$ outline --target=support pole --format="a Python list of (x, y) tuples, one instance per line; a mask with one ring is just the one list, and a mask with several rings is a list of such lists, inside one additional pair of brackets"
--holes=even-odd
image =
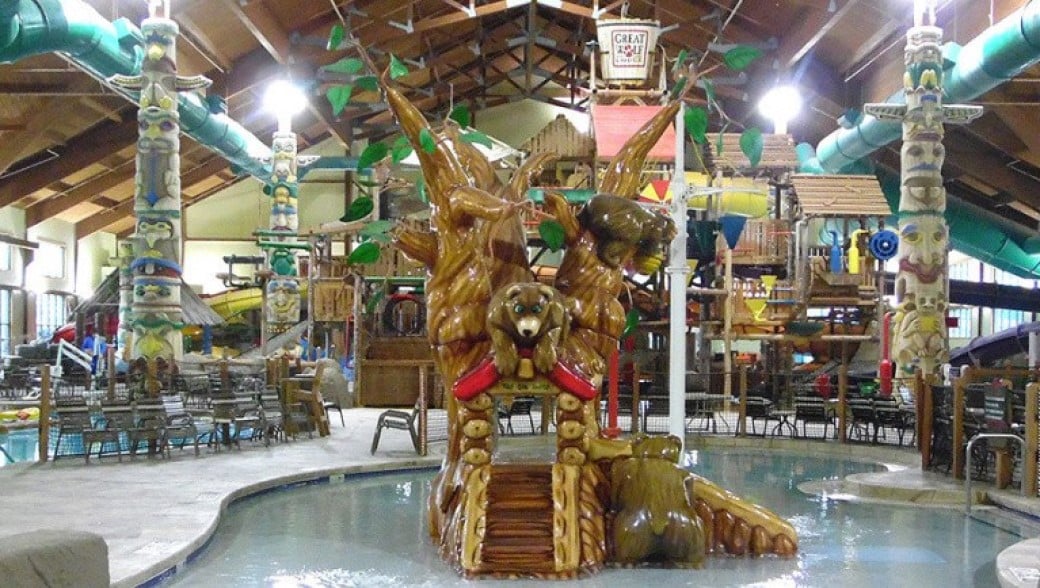
[(731, 380), (732, 368), (732, 351), (733, 284), (732, 248), (727, 247), (725, 254), (725, 288), (727, 292), (724, 302), (724, 330), (723, 334), (724, 348), (723, 368), (724, 374), (723, 386), (724, 396), (728, 397), (732, 396), (732, 384)]
[(685, 442), (686, 321), (686, 287), (689, 270), (686, 260), (686, 189), (684, 169), (684, 109), (681, 105), (675, 117), (676, 145), (675, 167), (671, 183), (672, 198), (670, 212), (677, 231), (669, 249), (669, 265), (665, 272), (669, 275), (670, 314), (669, 347), (669, 432)]
[(49, 448), (50, 419), (51, 407), (51, 389), (50, 366), (45, 364), (41, 368), (41, 385), (39, 403), (40, 401), (38, 421), (39, 432), (38, 439), (38, 463), (44, 463), (48, 460)]

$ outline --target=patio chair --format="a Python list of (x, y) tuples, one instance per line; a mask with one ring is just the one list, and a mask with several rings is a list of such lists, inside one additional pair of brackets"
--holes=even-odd
[(764, 437), (769, 429), (769, 425), (770, 421), (780, 422), (779, 416), (774, 413), (774, 406), (771, 400), (763, 397), (753, 396), (746, 397), (746, 409), (745, 416), (751, 421), (751, 435), (757, 435), (755, 424), (757, 420), (763, 420), (763, 431), (761, 435)]
[(419, 414), (419, 404), (418, 401), (410, 412), (394, 409), (389, 409), (381, 413), (378, 417), (370, 452), (373, 456), (377, 449), (383, 429), (394, 429), (407, 431), (410, 435), (415, 451), (420, 454), (420, 442), (417, 430), (417, 421)]
[(135, 458), (142, 441), (148, 443), (148, 454), (166, 455), (166, 448), (165, 411), (161, 399), (157, 398), (144, 398), (136, 402), (136, 412), (132, 424), (126, 431), (129, 442), (129, 450), (131, 459)]
[(875, 440), (878, 425), (875, 419), (875, 414), (873, 400), (866, 398), (852, 398), (847, 401), (849, 420), (849, 432), (848, 432), (850, 439), (854, 436), (862, 440), (871, 440), (871, 427), (874, 427), (874, 436)]
[[(499, 407), (497, 412), (499, 424), (500, 433), (505, 434), (515, 434), (512, 421), (512, 417), (527, 417), (533, 435), (536, 431), (532, 414), (532, 409), (536, 400), (531, 397), (516, 397), (508, 407)], [(503, 427), (503, 418), (506, 424)]]
[(182, 449), (189, 441), (193, 443), (196, 456), (200, 455), (199, 442), (202, 437), (212, 437), (213, 428), (211, 422), (205, 422), (199, 419), (186, 408), (183, 398), (180, 394), (165, 394), (160, 397), (164, 411), (166, 435), (166, 445), (167, 457), (170, 453), (170, 446), (180, 441), (179, 447)]
[[(823, 398), (817, 397), (796, 397), (795, 406), (795, 423), (802, 422), (802, 437), (807, 437), (807, 426), (810, 424), (822, 424), (824, 427), (821, 439), (826, 439), (828, 435), (828, 429), (834, 425), (834, 416), (828, 412), (828, 408)], [(835, 435), (838, 434), (835, 427)]]

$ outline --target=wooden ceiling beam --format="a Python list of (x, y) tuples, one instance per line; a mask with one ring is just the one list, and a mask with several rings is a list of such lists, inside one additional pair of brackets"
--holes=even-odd
[(130, 160), (115, 169), (81, 183), (63, 194), (42, 200), (26, 208), (26, 227), (31, 227), (60, 214), (65, 211), (81, 203), (94, 200), (104, 192), (134, 177), (136, 168), (134, 160)]
[[(120, 112), (125, 121), (117, 124), (111, 121), (105, 121), (90, 131), (68, 140), (61, 155), (52, 161), (36, 166), (16, 175), (0, 180), (0, 207), (7, 206), (44, 187), (83, 168), (98, 162), (114, 153), (132, 145), (136, 142), (138, 135), (136, 120), (129, 112), (131, 107)], [(8, 141), (16, 141), (21, 139), (12, 138)]]
[(814, 10), (803, 7), (803, 14), (806, 13), (807, 18), (802, 19), (795, 30), (787, 32), (777, 52), (777, 58), (781, 70), (788, 70), (813, 51), (818, 43), (826, 36), (831, 33), (840, 21), (858, 4), (860, 0), (847, 0), (836, 10), (830, 13), (824, 5)]
[(84, 238), (94, 233), (102, 230), (108, 226), (125, 218), (133, 214), (133, 208), (134, 198), (129, 198), (113, 208), (101, 211), (75, 224), (75, 231), (77, 240)]

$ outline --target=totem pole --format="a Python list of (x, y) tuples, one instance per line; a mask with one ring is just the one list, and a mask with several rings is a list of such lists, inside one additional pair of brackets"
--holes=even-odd
[(132, 321), (133, 287), (133, 273), (131, 269), (131, 265), (134, 259), (134, 251), (133, 242), (126, 240), (120, 240), (117, 245), (118, 256), (111, 261), (117, 262), (119, 281), (119, 300), (118, 313), (119, 323), (116, 342), (117, 348), (124, 361), (129, 361), (129, 346), (132, 339), (133, 326)]
[(181, 326), (181, 214), (178, 92), (204, 89), (211, 82), (202, 76), (177, 77), (176, 44), (179, 28), (169, 17), (169, 8), (165, 0), (149, 0), (149, 16), (142, 24), (141, 31), (145, 43), (141, 74), (134, 76), (115, 75), (110, 81), (115, 85), (139, 92), (139, 138), (137, 144), (134, 211), (136, 218), (136, 231), (132, 238), (134, 259), (131, 265), (133, 292), (131, 320), (133, 326), (132, 357), (177, 359), (182, 353)]
[[(271, 205), (268, 230), (256, 232), (269, 240), (261, 240), (260, 246), (268, 251), (267, 262), (271, 275), (265, 286), (264, 330), (262, 337), (264, 343), (290, 326), (299, 322), (301, 303), (294, 250), (307, 247), (297, 242), (298, 219), (298, 170), (316, 161), (319, 157), (297, 155), (297, 135), (291, 131), (291, 119), (295, 109), (291, 107), (279, 113), (278, 131), (274, 134), (270, 161), (263, 162), (271, 165), (271, 176), (269, 182), (264, 188), (264, 193), (271, 197)], [(290, 92), (292, 88), (279, 88), (274, 91)]]
[(965, 124), (983, 114), (981, 107), (964, 105), (943, 106), (943, 80), (942, 29), (936, 26), (933, 2), (918, 0), (915, 4), (915, 24), (908, 32), (905, 53), (906, 72), (903, 77), (906, 105), (866, 104), (865, 111), (881, 119), (902, 121), (903, 143), (901, 154), (901, 186), (899, 212), (899, 230), (898, 271), (895, 284), (896, 305), (892, 331), (892, 358), (897, 368), (896, 377), (910, 377), (917, 368), (926, 374), (936, 373), (941, 365), (948, 360), (949, 346), (945, 319), (948, 306), (947, 256), (949, 245), (948, 227), (943, 216), (946, 208), (946, 194), (941, 173), (945, 152), (943, 144), (944, 123)]

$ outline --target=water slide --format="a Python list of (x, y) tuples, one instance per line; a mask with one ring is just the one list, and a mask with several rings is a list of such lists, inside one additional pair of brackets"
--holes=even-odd
[(203, 298), (204, 302), (214, 311), (222, 317), (226, 322), (247, 311), (259, 309), (262, 305), (263, 293), (259, 287), (229, 290)]
[(950, 358), (950, 363), (955, 366), (966, 365), (990, 365), (999, 360), (1021, 353), (1028, 353), (1028, 342), (1030, 333), (1040, 332), (1040, 322), (1032, 322), (1018, 325), (1012, 328), (996, 333), (976, 338), (966, 345), (951, 351)]

